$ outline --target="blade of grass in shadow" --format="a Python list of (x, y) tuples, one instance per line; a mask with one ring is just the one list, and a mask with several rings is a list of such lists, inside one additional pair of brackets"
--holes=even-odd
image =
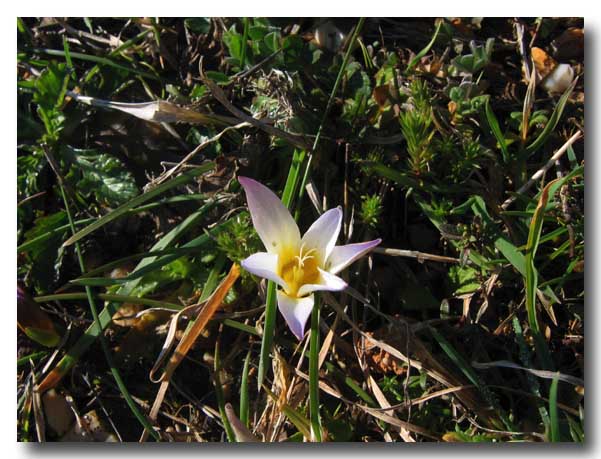
[[(96, 293), (92, 292), (93, 296), (101, 300), (122, 303), (126, 303), (141, 304), (156, 308), (160, 308), (171, 309), (175, 311), (182, 309), (183, 305), (163, 301), (131, 296), (115, 294)], [(87, 292), (73, 292), (71, 293), (64, 293), (39, 296), (35, 297), (34, 300), (40, 303), (52, 301), (63, 301), (82, 300), (87, 298)]]
[[(160, 80), (160, 77), (156, 75), (117, 63), (110, 59), (105, 57), (95, 56), (77, 52), (70, 52), (70, 57), (74, 59), (92, 62), (97, 64), (104, 65), (136, 74), (149, 79)], [(65, 57), (65, 51), (41, 48), (37, 48), (32, 50), (34, 53), (45, 54), (57, 57)]]
[(321, 118), (315, 139), (308, 158), (300, 188), (298, 191), (297, 208), (294, 217), (298, 220), (300, 209), (300, 204), (302, 200), (311, 168), (311, 163), (318, 146), (322, 131), (331, 108), (341, 83), (343, 75), (356, 43), (366, 18), (360, 18), (354, 29), (350, 39), (347, 44), (347, 48), (335, 81), (328, 102)]
[(89, 278), (93, 277), (97, 274), (108, 272), (117, 267), (123, 266), (130, 261), (153, 257), (173, 256), (172, 255), (182, 256), (198, 252), (198, 249), (191, 247), (186, 248), (182, 247), (177, 248), (148, 252), (142, 252), (124, 257), (105, 264), (91, 270), (86, 273), (81, 277), (70, 281), (71, 284), (76, 283), (81, 279)]
[(364, 390), (360, 386), (359, 384), (344, 372), (335, 367), (332, 363), (326, 361), (324, 364), (328, 372), (333, 374), (340, 378), (357, 396), (365, 402), (371, 407), (377, 407), (376, 401)]
[[(40, 389), (46, 390), (56, 386), (82, 355), (96, 339), (101, 331), (97, 327), (92, 323), (71, 349), (62, 358), (55, 367), (44, 379), (39, 385)], [(174, 228), (152, 247), (151, 251), (163, 250), (173, 244), (202, 217), (203, 212), (201, 208)], [(170, 255), (157, 260), (156, 257), (145, 258), (138, 264), (133, 273), (160, 265), (167, 264), (181, 255)], [(118, 311), (118, 303), (107, 299), (107, 303), (99, 315), (102, 331), (111, 322), (111, 318)], [(126, 296), (130, 295), (138, 285), (142, 278), (141, 276), (121, 286), (116, 295)], [(212, 240), (208, 235), (204, 234), (183, 245), (189, 247), (200, 247)], [(215, 231), (220, 227), (215, 227), (210, 231)], [(226, 225), (227, 221), (221, 225)]]
[[(135, 214), (153, 209), (163, 205), (189, 201), (206, 200), (208, 196), (201, 194), (192, 194), (194, 195), (175, 196), (163, 199), (159, 201), (137, 207), (129, 210), (125, 215)], [(56, 228), (24, 242), (21, 245), (17, 246), (17, 252), (23, 252), (28, 250), (31, 246), (48, 239), (57, 234), (69, 229), (71, 225), (67, 224), (60, 227)], [(97, 220), (97, 218), (88, 218), (73, 222), (75, 226), (79, 226), (91, 223)], [(123, 262), (138, 258), (142, 258), (143, 254), (135, 255), (121, 259)], [(92, 271), (101, 272), (107, 269), (100, 267)], [(91, 271), (85, 274), (89, 276)]]
[(485, 112), (488, 123), (491, 130), (498, 142), (502, 152), (503, 162), (507, 164), (509, 160), (510, 156), (507, 146), (505, 138), (502, 133), (497, 119), (490, 105), (490, 98), (486, 98)]
[[(106, 360), (110, 368), (111, 373), (118, 387), (130, 410), (135, 417), (146, 430), (148, 430), (156, 441), (160, 441), (160, 438), (148, 420), (139, 410), (132, 398), (114, 362), (109, 346), (103, 333), (99, 334), (102, 349)], [(102, 328), (95, 301), (90, 288), (86, 286), (86, 293), (91, 312), (97, 329), (101, 330)], [(59, 185), (62, 197), (70, 224), (72, 233), (75, 233), (75, 228), (71, 214), (66, 194), (62, 185), (59, 180)], [(76, 243), (75, 250), (81, 272), (85, 273), (85, 266), (78, 242)]]
[(560, 98), (555, 108), (544, 129), (532, 143), (526, 147), (526, 155), (529, 156), (536, 152), (548, 139), (558, 123), (560, 119), (569, 97), (576, 85), (578, 78), (576, 78), (563, 94)]
[(35, 352), (33, 353), (17, 359), (17, 368), (18, 368), (23, 365), (28, 364), (30, 361), (34, 361), (42, 358), (49, 354), (48, 353), (47, 351), (38, 351), (40, 352)]
[(247, 333), (251, 335), (260, 337), (261, 336), (255, 327), (240, 322), (232, 319), (218, 319), (222, 320), (224, 325), (234, 328)]
[(319, 409), (319, 349), (319, 330), (320, 300), (319, 295), (315, 294), (315, 301), (312, 312), (311, 318), (309, 360), (309, 400), (310, 408), (311, 434), (311, 441), (321, 442), (322, 438), (321, 419)]
[(362, 16), (354, 29), (350, 39), (347, 44), (347, 48), (340, 68), (325, 109), (311, 150), (308, 157), (303, 176), (298, 194), (298, 201), (297, 210), (295, 214), (295, 218), (298, 219), (300, 208), (300, 202), (304, 194), (307, 181), (311, 166), (313, 156), (315, 153), (320, 140), (324, 125), (343, 77), (346, 68), (359, 34), (364, 24), (366, 18)]
[(453, 346), (433, 327), (428, 327), (432, 335), (446, 354), (456, 366), (460, 369), (463, 374), (470, 382), (476, 386), (488, 404), (495, 409), (497, 414), (505, 426), (509, 430), (514, 430), (511, 422), (499, 404), (495, 396), (485, 384), (480, 379), (473, 369), (469, 364)]
[(239, 410), (240, 416), (240, 420), (245, 427), (249, 427), (249, 389), (248, 387), (249, 369), (251, 353), (251, 350), (249, 349), (246, 356), (244, 363), (241, 380), (240, 393), (240, 405)]
[(188, 171), (177, 177), (166, 182), (147, 192), (136, 197), (100, 218), (95, 222), (76, 233), (66, 241), (64, 242), (63, 246), (68, 246), (81, 239), (109, 222), (114, 220), (125, 214), (131, 209), (142, 204), (147, 201), (175, 187), (186, 183), (195, 177), (210, 170), (214, 167), (214, 163), (208, 163), (192, 170)]
[(557, 404), (558, 379), (554, 378), (551, 384), (549, 395), (549, 403), (550, 425), (550, 442), (561, 442), (558, 413)]
[[(532, 373), (526, 373), (526, 379), (528, 382), (530, 390), (536, 397), (536, 402), (541, 419), (546, 430), (548, 432), (550, 428), (550, 421), (548, 412), (544, 404), (541, 399), (540, 386), (537, 378)], [(530, 368), (532, 365), (530, 350), (526, 343), (521, 325), (518, 318), (514, 315), (512, 322), (516, 338), (520, 352), (520, 359), (523, 365), (524, 366)]]
[(544, 370), (553, 370), (553, 363), (546, 343), (540, 331), (536, 311), (536, 294), (538, 287), (538, 274), (535, 268), (534, 261), (537, 249), (539, 244), (543, 223), (544, 211), (550, 196), (549, 192), (551, 188), (558, 179), (548, 183), (544, 188), (533, 216), (530, 225), (525, 257), (526, 263), (525, 281), (526, 299), (526, 306), (529, 324), (534, 338), (537, 355)]
[[(116, 48), (108, 54), (108, 58), (119, 56), (126, 60), (130, 62), (134, 62), (134, 60), (126, 54), (124, 52), (139, 41), (152, 32), (152, 28), (147, 28), (134, 37), (126, 41), (121, 45)], [(83, 80), (84, 84), (89, 82), (92, 78), (100, 69), (100, 65), (98, 63), (88, 71)]]
[[(157, 258), (148, 258), (142, 261), (152, 260), (146, 264), (130, 274), (127, 279), (137, 284), (145, 275), (154, 271), (167, 264), (168, 264), (182, 256), (180, 251), (174, 251), (174, 253)], [(180, 249), (191, 249), (193, 248), (197, 250), (209, 242), (213, 241), (216, 234), (217, 234), (231, 224), (231, 219), (222, 223), (203, 234), (182, 245)], [(124, 286), (130, 285), (127, 282)]]
[(439, 21), (439, 22), (436, 28), (433, 36), (431, 40), (410, 62), (407, 67), (406, 72), (409, 72), (414, 66), (418, 64), (422, 57), (426, 55), (434, 44), (441, 28), (443, 21)]

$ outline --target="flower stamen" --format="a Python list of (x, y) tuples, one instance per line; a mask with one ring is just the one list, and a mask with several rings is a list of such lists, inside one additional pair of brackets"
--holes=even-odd
[(294, 259), (296, 259), (298, 268), (302, 269), (304, 266), (305, 261), (309, 260), (314, 258), (314, 255), (309, 255), (317, 250), (313, 248), (309, 250), (303, 255), (303, 254), (305, 243), (303, 243), (300, 248), (300, 252), (299, 255), (295, 256)]

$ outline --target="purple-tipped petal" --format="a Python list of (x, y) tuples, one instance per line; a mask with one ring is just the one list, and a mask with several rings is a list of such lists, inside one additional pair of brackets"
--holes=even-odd
[(277, 290), (277, 297), (278, 307), (290, 329), (300, 342), (304, 335), (305, 325), (311, 313), (314, 303), (314, 299), (313, 295), (307, 297), (301, 298), (290, 297), (280, 290)]
[(340, 231), (342, 219), (342, 209), (338, 207), (327, 211), (318, 218), (310, 227), (303, 236), (300, 244), (304, 244), (305, 251), (315, 248), (315, 254), (318, 264), (322, 266), (328, 258), (334, 247)]
[(319, 283), (317, 284), (305, 284), (300, 287), (298, 291), (298, 296), (304, 296), (315, 291), (339, 291), (343, 290), (347, 287), (347, 283), (342, 279), (335, 275), (323, 270), (318, 268), (320, 274)]
[(376, 239), (376, 240), (334, 247), (326, 263), (326, 268), (330, 273), (335, 274), (343, 270), (344, 269), (356, 260), (364, 255), (379, 244), (381, 243), (381, 239)]
[(246, 194), (249, 209), (254, 226), (266, 249), (270, 253), (280, 253), (287, 250), (297, 250), (300, 242), (300, 233), (297, 225), (287, 208), (283, 204), (279, 198), (268, 188), (256, 181), (246, 177), (238, 177), (238, 180), (244, 189)]
[(242, 268), (255, 275), (275, 282), (283, 288), (287, 289), (288, 287), (286, 283), (278, 274), (278, 255), (264, 252), (259, 252), (250, 256), (241, 262)]

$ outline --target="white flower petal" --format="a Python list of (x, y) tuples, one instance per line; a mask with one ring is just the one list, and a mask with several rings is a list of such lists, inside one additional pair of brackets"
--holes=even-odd
[(278, 307), (292, 332), (301, 341), (304, 335), (305, 325), (307, 320), (311, 313), (314, 303), (314, 299), (313, 295), (307, 297), (301, 298), (290, 297), (280, 290), (277, 290), (277, 297)]
[(287, 289), (288, 287), (286, 283), (278, 274), (278, 255), (264, 252), (259, 252), (250, 256), (241, 262), (241, 266), (250, 273), (263, 278), (274, 281), (283, 288)]
[(297, 225), (289, 211), (283, 204), (279, 198), (268, 188), (256, 181), (246, 177), (238, 177), (238, 180), (244, 189), (246, 194), (248, 205), (254, 226), (266, 249), (270, 253), (280, 253), (284, 251), (297, 250), (300, 242), (300, 233)]
[(318, 268), (320, 274), (319, 283), (315, 284), (305, 284), (300, 287), (298, 291), (298, 296), (304, 296), (315, 291), (339, 291), (343, 290), (347, 287), (347, 283), (342, 279), (335, 275), (323, 270)]
[(314, 222), (303, 236), (301, 244), (304, 244), (305, 251), (315, 249), (314, 257), (315, 256), (320, 267), (324, 264), (334, 247), (340, 231), (342, 219), (342, 211), (340, 207), (328, 210)]
[(376, 239), (376, 240), (334, 247), (325, 265), (327, 270), (331, 273), (335, 274), (341, 271), (356, 260), (364, 255), (376, 246), (381, 243), (381, 239)]

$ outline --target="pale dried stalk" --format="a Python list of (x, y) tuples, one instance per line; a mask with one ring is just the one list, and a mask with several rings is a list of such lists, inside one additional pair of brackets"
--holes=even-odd
[(569, 147), (579, 139), (582, 135), (582, 131), (577, 131), (561, 148), (557, 150), (544, 166), (540, 169), (521, 187), (517, 190), (516, 194), (508, 198), (500, 207), (505, 210), (517, 199), (517, 195), (522, 194), (533, 186), (565, 153)]
[(229, 131), (251, 126), (248, 122), (243, 122), (232, 126), (227, 127), (221, 131), (221, 132), (209, 139), (203, 142), (196, 147), (189, 153), (177, 164), (172, 168), (164, 173), (156, 179), (151, 182), (153, 187), (164, 182), (177, 172), (197, 154), (211, 144), (219, 140), (225, 133)]
[(425, 253), (417, 251), (397, 249), (391, 248), (377, 247), (373, 249), (373, 253), (377, 253), (385, 255), (402, 257), (413, 258), (417, 259), (418, 262), (423, 263), (425, 260), (446, 263), (460, 263), (461, 259)]

